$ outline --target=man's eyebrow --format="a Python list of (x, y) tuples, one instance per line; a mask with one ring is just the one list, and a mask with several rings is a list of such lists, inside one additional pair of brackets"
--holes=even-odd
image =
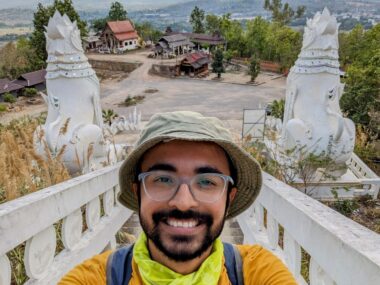
[(203, 166), (205, 167), (200, 167), (195, 170), (195, 171), (197, 174), (208, 173), (213, 173), (224, 174), (221, 171), (216, 168), (209, 166)]
[(173, 165), (164, 163), (157, 163), (159, 164), (155, 164), (148, 168), (147, 172), (152, 171), (158, 170), (171, 171), (176, 172), (177, 170)]

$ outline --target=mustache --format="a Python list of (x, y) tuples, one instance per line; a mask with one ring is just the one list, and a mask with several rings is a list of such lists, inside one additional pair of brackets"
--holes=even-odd
[(157, 212), (152, 215), (152, 218), (155, 224), (157, 225), (160, 221), (165, 220), (169, 218), (182, 219), (193, 219), (198, 220), (199, 223), (204, 223), (208, 225), (209, 226), (211, 226), (213, 222), (213, 219), (211, 215), (190, 210), (184, 212), (176, 209), (172, 210), (164, 211)]

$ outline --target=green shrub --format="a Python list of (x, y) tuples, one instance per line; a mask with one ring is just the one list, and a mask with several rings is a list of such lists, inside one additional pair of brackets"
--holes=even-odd
[(3, 104), (0, 104), (0, 113), (3, 112), (5, 112), (7, 110), (7, 106)]
[(5, 93), (3, 96), (4, 102), (13, 103), (15, 103), (17, 100), (15, 96), (14, 96), (10, 93)]
[(33, 97), (37, 95), (38, 91), (36, 88), (25, 88), (23, 92), (23, 95), (27, 97)]
[(280, 101), (274, 100), (271, 105), (272, 107), (271, 111), (271, 115), (276, 118), (283, 120), (284, 113), (285, 109), (285, 100), (283, 99), (278, 100)]

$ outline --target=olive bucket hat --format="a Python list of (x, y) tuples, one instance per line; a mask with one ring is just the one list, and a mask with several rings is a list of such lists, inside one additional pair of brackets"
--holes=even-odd
[(198, 113), (187, 111), (176, 111), (178, 112), (163, 113), (155, 114), (146, 125), (137, 142), (134, 149), (122, 164), (119, 173), (120, 192), (118, 196), (119, 202), (128, 208), (134, 211), (138, 211), (138, 201), (132, 190), (132, 186), (136, 181), (138, 163), (146, 151), (161, 142), (172, 140), (182, 140), (198, 142), (212, 142), (217, 144), (224, 149), (229, 156), (237, 174), (237, 178), (235, 184), (237, 191), (234, 201), (232, 202), (226, 218), (231, 218), (236, 216), (248, 208), (254, 201), (259, 193), (262, 183), (262, 176), (260, 167), (256, 160), (244, 150), (232, 141), (231, 134), (223, 125), (219, 119), (211, 117), (205, 117)]

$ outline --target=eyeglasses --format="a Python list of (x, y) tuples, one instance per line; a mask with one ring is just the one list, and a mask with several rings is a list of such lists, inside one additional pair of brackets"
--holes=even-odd
[(187, 184), (193, 197), (200, 202), (213, 203), (220, 199), (227, 187), (228, 183), (234, 184), (233, 179), (229, 176), (216, 173), (206, 173), (198, 174), (189, 179), (183, 179), (170, 172), (164, 171), (153, 171), (149, 172), (145, 172), (138, 175), (138, 180), (142, 182), (144, 190), (149, 198), (156, 201), (167, 201), (172, 199), (176, 194), (182, 184)]

